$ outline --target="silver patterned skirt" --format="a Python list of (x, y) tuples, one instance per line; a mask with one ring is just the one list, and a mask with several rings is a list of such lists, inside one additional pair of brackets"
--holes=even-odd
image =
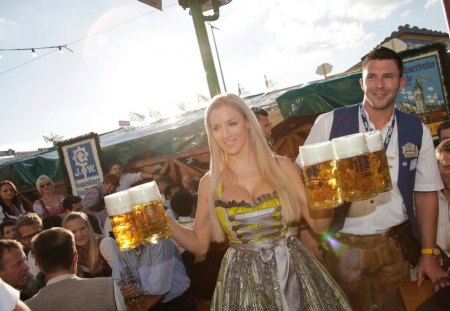
[(223, 259), (211, 305), (211, 310), (229, 311), (240, 310), (259, 310), (263, 311), (276, 310), (322, 310), (326, 311), (339, 310), (352, 310), (347, 300), (344, 293), (322, 265), (294, 235), (258, 244), (248, 244), (232, 243)]

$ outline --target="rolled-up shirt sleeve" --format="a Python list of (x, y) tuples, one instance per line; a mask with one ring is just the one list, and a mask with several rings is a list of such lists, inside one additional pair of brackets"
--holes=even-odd
[(417, 161), (416, 167), (415, 184), (414, 191), (424, 192), (433, 191), (437, 191), (443, 189), (443, 185), (438, 165), (434, 147), (431, 134), (429, 128), (422, 123), (423, 131), (422, 140), (422, 144)]

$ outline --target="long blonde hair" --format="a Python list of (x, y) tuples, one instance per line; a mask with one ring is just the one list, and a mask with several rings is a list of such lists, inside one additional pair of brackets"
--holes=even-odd
[(215, 202), (218, 198), (217, 190), (224, 174), (229, 172), (227, 155), (219, 146), (213, 137), (210, 120), (210, 116), (212, 111), (220, 107), (225, 106), (231, 107), (240, 113), (250, 123), (249, 134), (249, 141), (254, 153), (256, 164), (264, 182), (271, 186), (277, 193), (280, 199), (282, 207), (282, 213), (287, 223), (294, 223), (300, 219), (300, 214), (299, 201), (290, 182), (282, 172), (280, 167), (276, 160), (274, 155), (268, 146), (261, 128), (254, 114), (244, 101), (238, 96), (230, 93), (219, 95), (214, 97), (206, 112), (205, 125), (207, 131), (210, 153), (210, 176), (209, 205), (211, 226), (213, 239), (217, 241), (223, 241), (225, 236), (215, 211)]
[[(62, 226), (67, 229), (66, 225), (67, 223), (76, 219), (81, 219), (85, 225), (88, 229), (89, 233), (89, 241), (88, 260), (88, 264), (87, 268), (90, 270), (90, 274), (96, 274), (101, 269), (100, 254), (99, 244), (99, 240), (102, 236), (95, 233), (92, 227), (86, 214), (82, 212), (70, 212), (62, 219)], [(82, 273), (78, 266), (77, 273), (79, 275)], [(80, 249), (77, 247), (78, 251)]]

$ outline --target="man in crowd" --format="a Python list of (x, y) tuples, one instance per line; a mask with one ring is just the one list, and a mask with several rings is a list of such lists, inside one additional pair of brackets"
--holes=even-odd
[(104, 197), (115, 192), (119, 184), (120, 177), (119, 176), (109, 173), (104, 176), (103, 181), (88, 189), (87, 190), (85, 196), (81, 201), (81, 205), (84, 213), (94, 216), (96, 216), (99, 220), (102, 228), (103, 226), (107, 215), (104, 201)]
[(355, 202), (337, 209), (334, 213), (331, 231), (336, 233), (334, 237), (338, 242), (347, 246), (347, 250), (340, 255), (331, 249), (325, 253), (325, 264), (332, 275), (345, 292), (354, 310), (369, 310), (371, 303), (376, 304), (377, 310), (396, 310), (404, 308), (397, 289), (410, 278), (410, 264), (404, 257), (401, 248), (393, 237), (395, 228), (408, 226), (408, 220), (412, 231), (422, 244), (422, 254), (418, 266), (418, 284), (421, 285), (423, 277), (427, 276), (434, 282), (446, 276), (434, 255), (436, 251), (436, 230), (438, 206), (437, 190), (442, 189), (430, 131), (417, 117), (395, 110), (394, 104), (397, 93), (405, 84), (402, 59), (393, 51), (382, 46), (370, 52), (362, 63), (362, 78), (360, 82), (365, 97), (362, 104), (338, 109), (318, 117), (305, 143), (309, 144), (324, 141), (354, 133), (379, 130), (383, 135), (390, 171), (394, 186), (392, 190), (369, 200)]
[(450, 139), (450, 120), (447, 120), (443, 122), (438, 126), (437, 131), (440, 143), (441, 142), (449, 137)]
[(170, 185), (174, 183), (171, 177), (166, 175), (162, 175), (157, 181), (158, 187), (160, 194), (164, 197), (163, 201), (165, 201), (163, 203), (166, 210), (169, 208), (170, 208), (170, 199), (168, 199), (165, 195), (166, 188)]
[(446, 253), (450, 257), (450, 139), (445, 139), (440, 143), (436, 149), (436, 155), (438, 162), (440, 172), (441, 176), (444, 186), (443, 190), (438, 192), (439, 204), (439, 213), (437, 231), (437, 238), (436, 236), (437, 243)]
[(26, 263), (27, 263), (30, 269), (30, 273), (35, 277), (36, 277), (39, 271), (35, 265), (35, 260), (33, 255), (30, 251), (31, 247), (31, 239), (43, 230), (43, 224), (41, 218), (37, 214), (33, 213), (29, 213), (19, 217), (16, 221), (16, 230), (18, 234), (18, 240), (22, 243), (27, 259)]
[(26, 257), (23, 251), (22, 245), (18, 242), (14, 240), (0, 240), (0, 278), (11, 286), (20, 291), (20, 299), (25, 300), (33, 296), (37, 291), (35, 280), (32, 274), (29, 273), (29, 268), (26, 262)]
[[(121, 253), (122, 260), (117, 260), (113, 269), (113, 279), (120, 279), (120, 273), (126, 265), (130, 268), (133, 275), (135, 275), (141, 291), (144, 295), (142, 304), (146, 304), (145, 310), (166, 311), (166, 310), (189, 311), (195, 310), (195, 305), (188, 289), (190, 285), (190, 281), (180, 257), (179, 252), (172, 239), (164, 239), (158, 243), (139, 247), (133, 250)], [(121, 286), (121, 291), (126, 299), (136, 296), (140, 292), (135, 284)]]
[(183, 189), (186, 189), (186, 191), (189, 187), (190, 183), (193, 179), (192, 175), (186, 174), (182, 176), (182, 185)]
[(271, 122), (270, 122), (268, 113), (265, 109), (258, 107), (252, 107), (251, 109), (257, 118), (257, 119), (269, 146), (270, 147), (272, 148), (273, 144), (272, 131), (272, 127)]
[(118, 287), (110, 277), (100, 277), (89, 279), (84, 279), (76, 277), (76, 270), (78, 259), (78, 255), (73, 234), (65, 228), (52, 228), (42, 232), (33, 238), (32, 243), (32, 250), (36, 257), (36, 262), (39, 269), (46, 275), (47, 283), (34, 297), (25, 302), (34, 311), (58, 311), (62, 310), (69, 311), (92, 310), (104, 311), (117, 310), (126, 310), (124, 300)]
[(169, 215), (172, 219), (177, 220), (179, 216), (175, 213), (171, 207), (171, 200), (174, 194), (181, 190), (179, 185), (175, 184), (176, 183), (171, 183), (165, 188), (164, 193), (163, 193), (166, 200), (165, 201), (163, 205), (166, 210), (167, 215)]
[(158, 176), (157, 174), (141, 172), (123, 174), (121, 165), (116, 162), (112, 164), (110, 168), (109, 173), (117, 176), (121, 179), (119, 181), (120, 185), (119, 185), (116, 190), (117, 192), (128, 189), (134, 184), (144, 179), (155, 179), (156, 176)]

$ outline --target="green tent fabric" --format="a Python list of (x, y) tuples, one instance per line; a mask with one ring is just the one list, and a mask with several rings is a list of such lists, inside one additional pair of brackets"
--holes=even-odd
[(360, 87), (359, 80), (362, 74), (359, 72), (339, 77), (310, 83), (289, 91), (276, 98), (277, 103), (285, 120), (291, 116), (302, 116), (315, 115), (330, 111), (336, 108), (356, 104), (362, 101), (363, 97), (363, 93)]
[[(99, 136), (102, 155), (104, 170), (114, 162), (125, 164), (144, 159), (171, 154), (201, 147), (207, 146), (207, 136), (204, 124), (204, 110), (189, 112), (175, 118), (166, 119), (140, 127), (122, 128)], [(33, 188), (38, 177), (43, 174), (47, 175), (55, 182), (65, 180), (61, 167), (57, 150), (53, 150), (24, 159), (19, 159), (3, 162), (0, 166), (0, 178), (13, 181), (19, 189)]]

